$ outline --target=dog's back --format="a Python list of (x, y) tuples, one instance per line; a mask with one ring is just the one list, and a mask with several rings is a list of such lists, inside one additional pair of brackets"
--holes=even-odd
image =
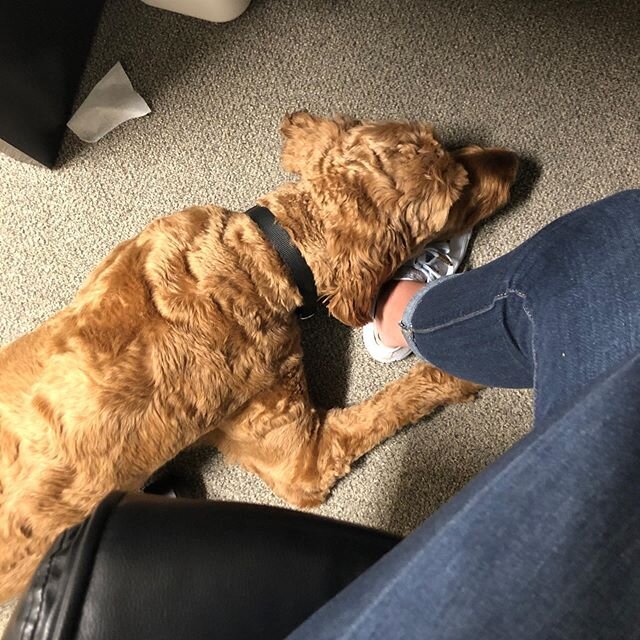
[(0, 601), (17, 592), (24, 584), (38, 560), (58, 533), (85, 517), (105, 494), (114, 489), (136, 489), (152, 472), (215, 426), (217, 421), (243, 404), (259, 388), (274, 383), (270, 373), (296, 332), (269, 331), (269, 327), (286, 325), (291, 312), (268, 299), (274, 283), (256, 284), (244, 265), (252, 240), (264, 245), (255, 229), (246, 230), (246, 217), (219, 208), (195, 208), (155, 221), (136, 238), (122, 243), (98, 266), (72, 304), (33, 332), (0, 350)]

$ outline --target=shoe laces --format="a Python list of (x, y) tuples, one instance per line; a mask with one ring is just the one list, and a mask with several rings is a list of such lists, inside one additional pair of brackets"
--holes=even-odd
[[(453, 262), (449, 255), (450, 251), (450, 246), (448, 242), (437, 242), (426, 247), (424, 253), (417, 257), (413, 260), (412, 267), (424, 273), (427, 278), (427, 282), (430, 282), (445, 274), (448, 267), (453, 266)], [(442, 272), (436, 267), (441, 264), (444, 268)]]

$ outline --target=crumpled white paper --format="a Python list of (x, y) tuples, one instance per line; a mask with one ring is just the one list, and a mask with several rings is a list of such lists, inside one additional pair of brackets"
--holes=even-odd
[(67, 126), (81, 139), (86, 142), (95, 143), (107, 133), (129, 119), (137, 118), (148, 114), (151, 110), (145, 101), (134, 89), (120, 62), (118, 62), (96, 85), (68, 122)]

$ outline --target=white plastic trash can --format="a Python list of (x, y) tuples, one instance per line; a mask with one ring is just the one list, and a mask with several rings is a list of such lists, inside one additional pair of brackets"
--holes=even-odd
[(141, 0), (151, 6), (176, 12), (214, 22), (227, 22), (233, 20), (241, 15), (247, 8), (252, 0)]

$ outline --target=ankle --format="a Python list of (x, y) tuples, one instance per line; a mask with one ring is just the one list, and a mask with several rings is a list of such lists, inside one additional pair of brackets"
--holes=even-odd
[(379, 295), (376, 308), (375, 323), (380, 339), (387, 347), (406, 347), (407, 344), (399, 325), (408, 303), (425, 286), (422, 282), (410, 281), (390, 281), (383, 286)]

